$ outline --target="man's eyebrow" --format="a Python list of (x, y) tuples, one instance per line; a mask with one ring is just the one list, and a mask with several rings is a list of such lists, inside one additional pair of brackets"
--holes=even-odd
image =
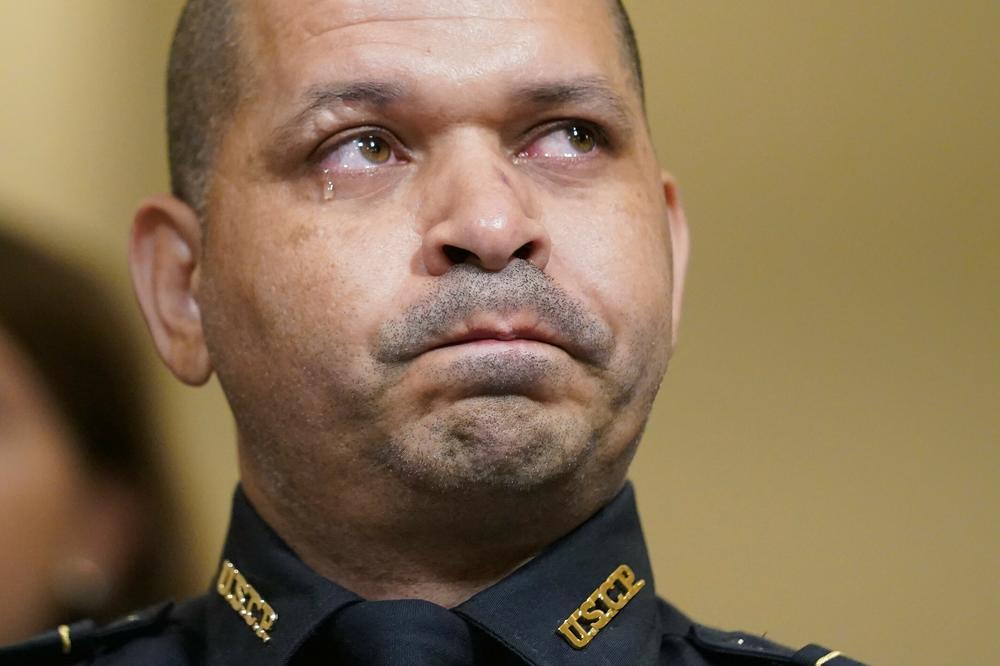
[(624, 97), (602, 77), (590, 77), (579, 79), (554, 81), (530, 84), (516, 89), (513, 94), (514, 99), (541, 109), (577, 105), (586, 105), (608, 114), (627, 131), (631, 129), (634, 123), (634, 115)]
[(354, 81), (349, 83), (329, 85), (316, 85), (309, 88), (302, 96), (308, 104), (301, 112), (306, 114), (329, 107), (333, 104), (349, 102), (359, 102), (374, 106), (384, 106), (404, 96), (404, 88), (400, 84), (384, 81)]
[(382, 81), (354, 81), (341, 84), (320, 84), (309, 87), (301, 96), (301, 108), (295, 115), (275, 129), (274, 133), (276, 145), (285, 145), (291, 142), (312, 119), (324, 111), (345, 103), (354, 103), (377, 108), (385, 107), (405, 96), (405, 90), (400, 84)]

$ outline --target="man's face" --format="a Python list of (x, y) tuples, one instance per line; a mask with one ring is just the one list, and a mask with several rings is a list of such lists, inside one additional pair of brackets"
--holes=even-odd
[(234, 408), (241, 434), (244, 467), (279, 484), (362, 484), (388, 476), (413, 488), (433, 491), (527, 489), (568, 478), (624, 470), (667, 363), (671, 341), (671, 293), (668, 207), (635, 87), (606, 0), (257, 1), (243, 9), (244, 98), (223, 138), (210, 195), (198, 298), (213, 364)]

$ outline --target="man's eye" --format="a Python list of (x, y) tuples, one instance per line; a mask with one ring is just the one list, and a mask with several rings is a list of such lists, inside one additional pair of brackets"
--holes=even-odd
[(584, 124), (569, 124), (558, 127), (538, 138), (518, 155), (519, 157), (538, 158), (574, 158), (591, 153), (599, 147), (599, 138), (596, 130)]
[(593, 132), (588, 128), (574, 125), (569, 127), (565, 130), (569, 142), (578, 153), (588, 153), (595, 149), (597, 145), (597, 139)]
[(322, 163), (325, 168), (336, 171), (347, 171), (368, 169), (393, 163), (397, 160), (390, 142), (381, 136), (374, 134), (366, 134), (348, 139), (334, 148), (323, 158)]
[(373, 136), (369, 136), (355, 140), (355, 145), (365, 160), (373, 164), (382, 164), (388, 161), (391, 155), (391, 149), (388, 143), (379, 137)]

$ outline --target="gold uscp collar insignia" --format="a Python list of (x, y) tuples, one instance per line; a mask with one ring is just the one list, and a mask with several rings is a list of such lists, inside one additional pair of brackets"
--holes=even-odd
[(266, 643), (271, 639), (268, 632), (274, 625), (278, 617), (272, 608), (229, 560), (223, 560), (220, 570), (216, 590), (241, 617), (256, 636)]
[(585, 648), (602, 628), (608, 624), (617, 614), (638, 592), (645, 584), (645, 580), (637, 580), (633, 570), (623, 563), (559, 626), (558, 631), (570, 645), (577, 649)]

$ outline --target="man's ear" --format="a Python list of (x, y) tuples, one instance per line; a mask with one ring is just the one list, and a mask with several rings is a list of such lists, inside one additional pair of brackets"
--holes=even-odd
[(676, 180), (668, 173), (664, 171), (661, 175), (665, 200), (667, 204), (669, 227), (671, 237), (673, 273), (672, 278), (673, 291), (672, 296), (672, 341), (676, 344), (681, 314), (684, 289), (689, 257), (690, 245), (690, 239), (688, 226)]
[(143, 315), (161, 359), (180, 380), (191, 385), (202, 385), (211, 376), (212, 367), (205, 341), (199, 304), (197, 300), (201, 257), (201, 230), (198, 216), (192, 208), (177, 198), (166, 195), (157, 195), (143, 201), (135, 214), (129, 244), (129, 264), (132, 283)]

